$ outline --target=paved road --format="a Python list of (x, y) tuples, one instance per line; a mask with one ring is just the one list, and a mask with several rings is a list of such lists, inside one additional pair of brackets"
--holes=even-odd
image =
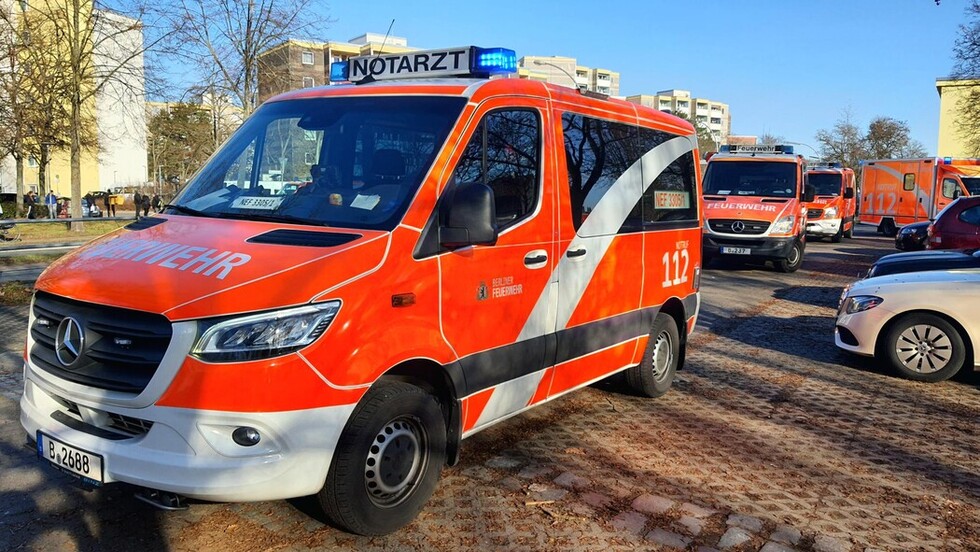
[(803, 271), (787, 276), (756, 267), (716, 267), (703, 274), (704, 306), (685, 369), (671, 394), (653, 401), (630, 396), (616, 380), (604, 382), (507, 421), (465, 441), (462, 464), (445, 471), (439, 489), (416, 522), (391, 537), (368, 539), (344, 534), (309, 517), (305, 500), (241, 504), (197, 504), (185, 512), (161, 513), (130, 499), (130, 491), (119, 486), (88, 493), (70, 486), (65, 477), (39, 466), (23, 443), (16, 402), (25, 308), (0, 308), (0, 549), (207, 550), (454, 550), (465, 549), (566, 550), (703, 549), (762, 550), (980, 550), (980, 376), (928, 386), (894, 378), (867, 361), (839, 354), (832, 342), (833, 315), (841, 287), (878, 255), (890, 252), (890, 240), (866, 236), (840, 244), (810, 243)]

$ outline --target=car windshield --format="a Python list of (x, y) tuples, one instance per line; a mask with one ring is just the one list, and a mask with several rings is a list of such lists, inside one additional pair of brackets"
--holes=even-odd
[(967, 189), (969, 196), (975, 196), (980, 195), (980, 177), (961, 177), (961, 181)]
[(167, 213), (355, 228), (391, 230), (398, 223), (464, 106), (466, 99), (451, 97), (390, 97), (321, 98), (269, 103), (259, 109), (203, 167), (168, 208)]
[(806, 182), (814, 187), (815, 195), (822, 196), (838, 196), (841, 194), (842, 180), (842, 175), (830, 173), (808, 173)]
[(713, 161), (709, 163), (704, 179), (704, 194), (713, 195), (722, 195), (776, 197), (787, 198), (795, 196), (796, 186), (797, 164), (792, 162), (768, 161)]

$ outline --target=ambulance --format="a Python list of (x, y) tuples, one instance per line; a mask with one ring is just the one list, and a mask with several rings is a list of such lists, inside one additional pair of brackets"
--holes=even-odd
[(833, 243), (840, 243), (843, 237), (852, 238), (855, 221), (855, 175), (853, 170), (838, 163), (810, 166), (805, 175), (805, 181), (814, 188), (814, 201), (804, 204), (807, 208), (806, 231), (808, 236), (830, 238)]
[(980, 194), (980, 158), (931, 158), (894, 159), (863, 161), (862, 166), (860, 216), (860, 224), (875, 226), (878, 232), (891, 236), (896, 235), (899, 228), (910, 223), (933, 220), (939, 212), (959, 196)]
[(256, 501), (311, 496), (328, 520), (349, 531), (367, 535), (386, 534), (413, 520), (433, 491), (443, 467), (458, 462), (462, 440), (500, 421), (619, 372), (634, 392), (654, 398), (669, 391), (698, 315), (701, 225), (697, 140), (689, 122), (634, 104), (515, 77), (517, 62), (513, 50), (464, 47), (355, 58), (331, 67), (331, 77), (346, 84), (290, 91), (264, 103), (197, 173), (163, 213), (142, 219), (56, 260), (37, 281), (24, 360), (25, 384), (20, 416), (40, 460), (95, 486), (120, 482), (140, 487), (139, 498), (167, 508), (183, 508), (186, 497), (215, 501)]
[(803, 184), (806, 165), (804, 158), (795, 154), (792, 145), (730, 145), (721, 147), (720, 151), (709, 159), (703, 185), (704, 217), (703, 252), (705, 262), (721, 257), (735, 259), (771, 261), (777, 271), (794, 273), (802, 265), (806, 243), (807, 203), (814, 200), (812, 186)]

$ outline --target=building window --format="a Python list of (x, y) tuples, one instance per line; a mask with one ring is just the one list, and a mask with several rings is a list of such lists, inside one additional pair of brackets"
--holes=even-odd
[(717, 117), (711, 117), (710, 121), (712, 125), (713, 124), (721, 124), (722, 121), (721, 118)]
[(315, 87), (315, 82), (313, 77), (303, 77), (303, 88)]
[(302, 64), (307, 65), (314, 65), (314, 56), (313, 52), (309, 51), (303, 51), (302, 54)]
[(37, 168), (38, 164), (37, 159), (32, 156), (30, 156), (27, 161), (29, 161), (27, 163), (28, 167), (33, 168)]

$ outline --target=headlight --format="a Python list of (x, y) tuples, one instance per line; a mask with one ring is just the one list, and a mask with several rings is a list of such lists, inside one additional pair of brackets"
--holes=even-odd
[(848, 314), (852, 314), (865, 311), (875, 307), (882, 303), (883, 299), (876, 296), (859, 295), (847, 298), (844, 311)]
[(206, 361), (249, 361), (283, 355), (297, 350), (310, 344), (323, 334), (339, 310), (341, 304), (338, 300), (324, 303), (254, 315), (201, 322), (201, 335), (190, 354)]
[(837, 215), (837, 208), (833, 207), (830, 207), (824, 211), (824, 217), (827, 218), (835, 218)]
[(787, 234), (791, 232), (795, 221), (795, 215), (789, 215), (779, 219), (773, 226), (771, 232), (773, 234)]

